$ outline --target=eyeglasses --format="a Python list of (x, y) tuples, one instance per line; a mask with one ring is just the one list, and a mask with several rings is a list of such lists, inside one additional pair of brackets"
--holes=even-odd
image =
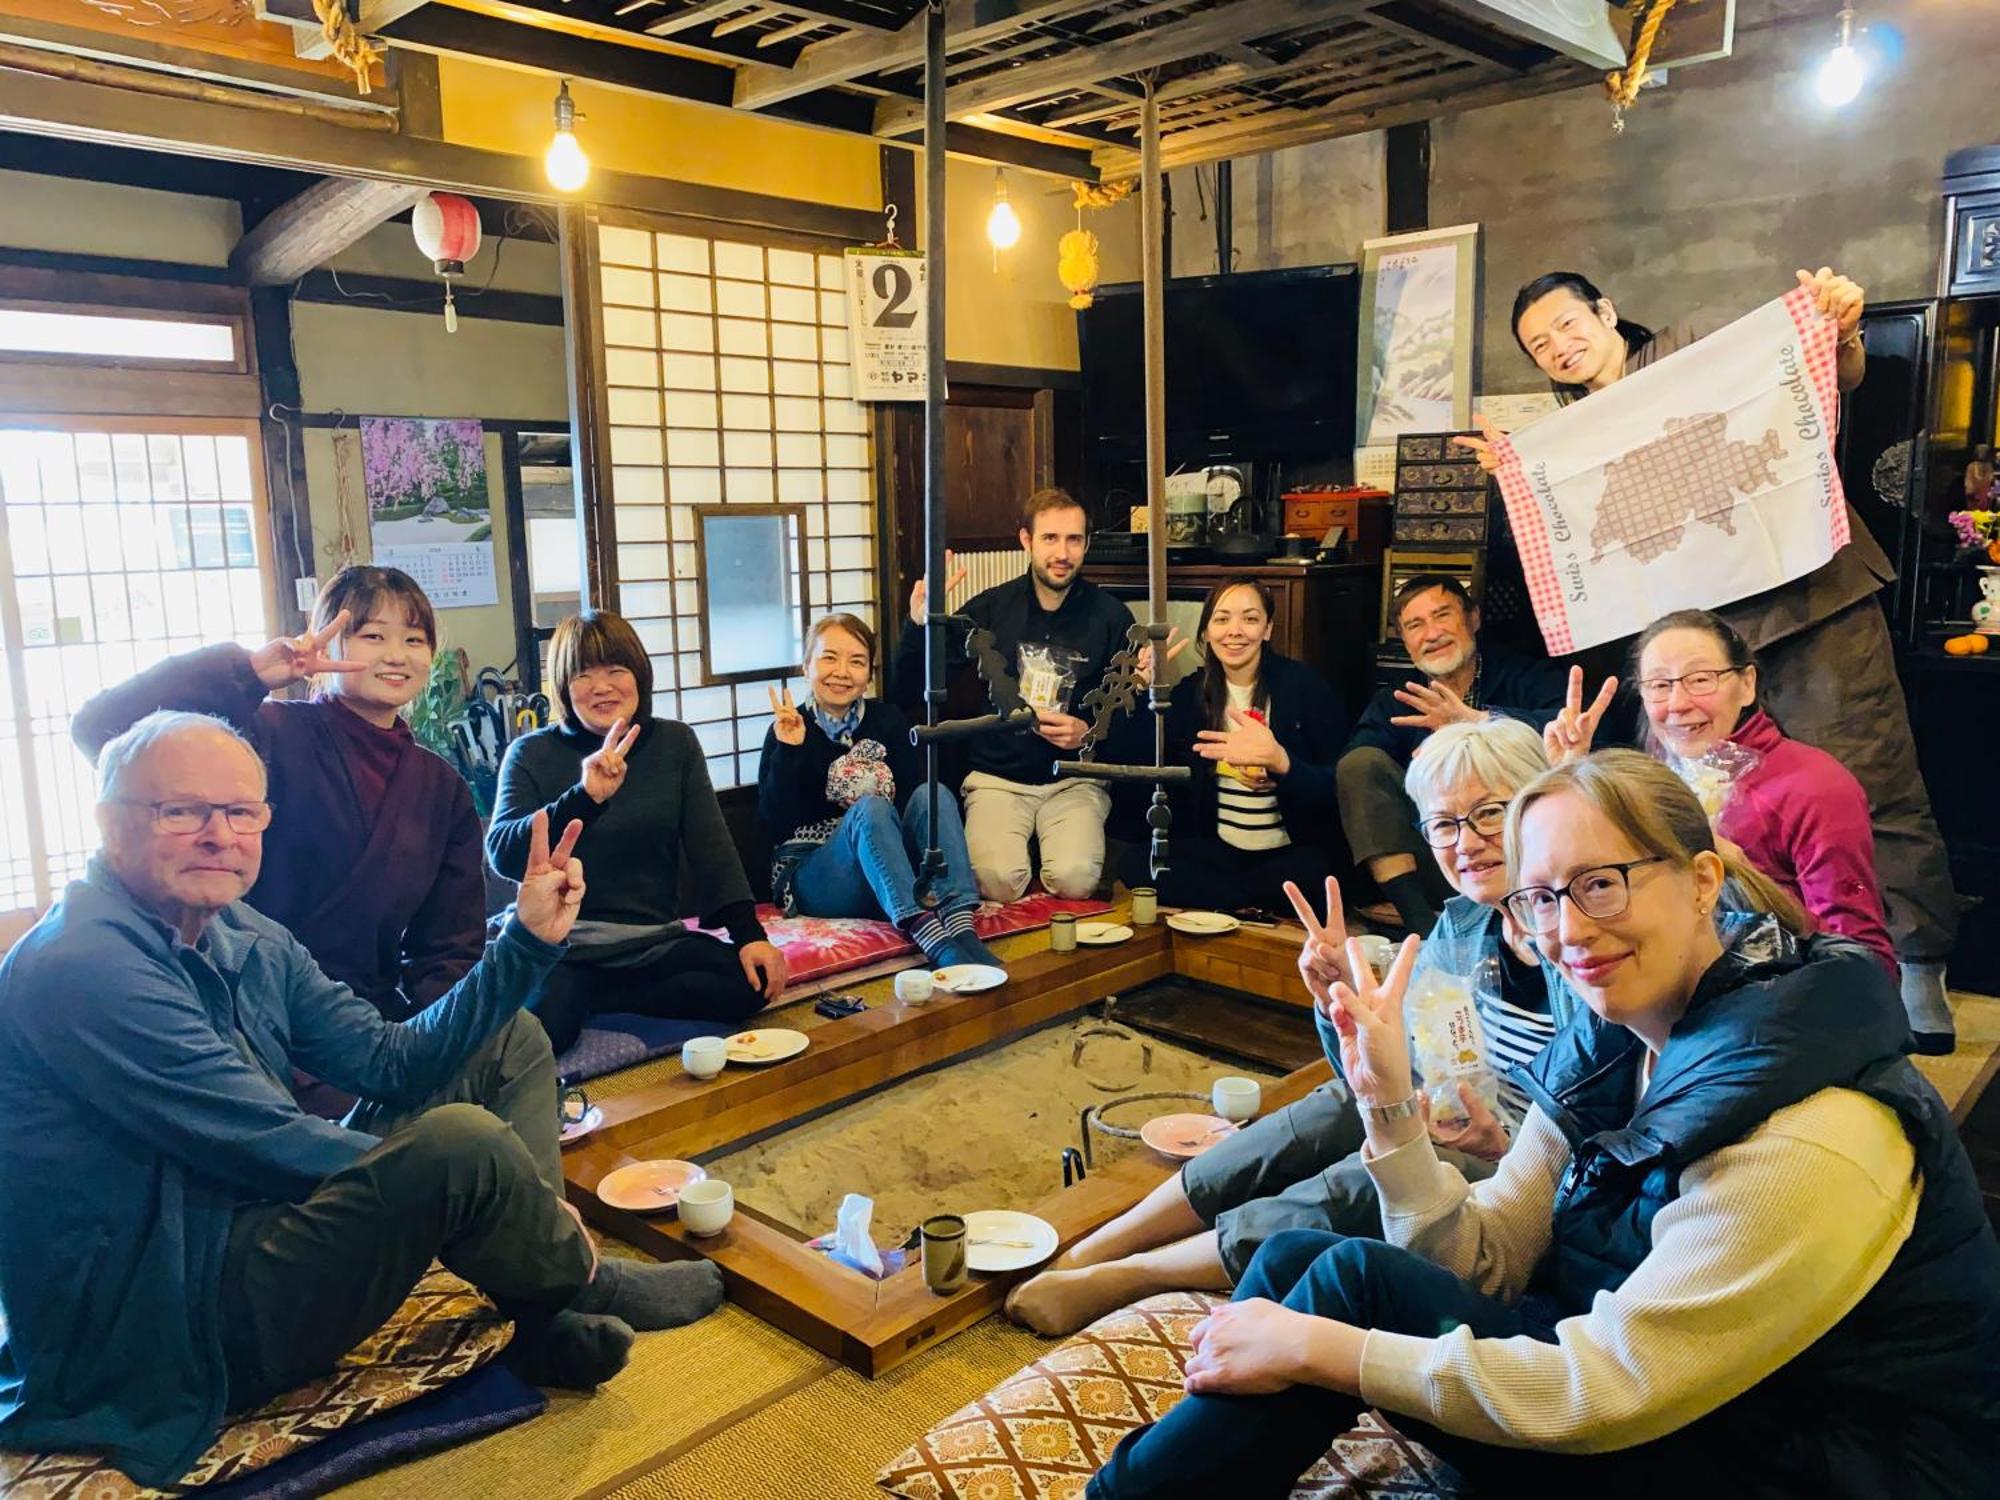
[(1580, 872), (1563, 887), (1527, 886), (1510, 893), (1504, 899), (1504, 906), (1522, 927), (1537, 933), (1549, 933), (1557, 927), (1561, 899), (1567, 897), (1583, 915), (1598, 921), (1621, 916), (1630, 905), (1630, 871), (1663, 860), (1659, 855), (1632, 861), (1595, 867)]
[(220, 812), (231, 831), (240, 834), (257, 834), (268, 828), (272, 820), (272, 808), (267, 801), (221, 804), (192, 800), (177, 800), (153, 802), (121, 797), (112, 800), (129, 805), (148, 808), (151, 813), (154, 829), (163, 833), (182, 835), (198, 833), (205, 829), (215, 813)]
[(1508, 802), (1494, 801), (1475, 806), (1464, 818), (1440, 814), (1423, 819), (1419, 826), (1427, 844), (1437, 848), (1450, 848), (1459, 841), (1461, 828), (1469, 826), (1477, 835), (1490, 839), (1501, 837), (1504, 831)]
[(1690, 697), (1705, 697), (1714, 692), (1723, 677), (1744, 670), (1741, 666), (1696, 671), (1676, 677), (1651, 678), (1640, 680), (1639, 687), (1642, 698), (1649, 703), (1662, 703), (1669, 699), (1676, 684), (1683, 686)]

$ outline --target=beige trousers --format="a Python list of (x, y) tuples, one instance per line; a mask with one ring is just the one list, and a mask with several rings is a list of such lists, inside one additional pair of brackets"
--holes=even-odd
[(1082, 898), (1096, 892), (1105, 859), (1104, 825), (1112, 800), (1104, 784), (1076, 778), (1034, 787), (975, 770), (966, 776), (962, 785), (966, 841), (977, 883), (984, 899), (1005, 903), (1021, 897), (1032, 873), (1029, 849), (1031, 837), (1039, 844), (1041, 882), (1051, 894)]

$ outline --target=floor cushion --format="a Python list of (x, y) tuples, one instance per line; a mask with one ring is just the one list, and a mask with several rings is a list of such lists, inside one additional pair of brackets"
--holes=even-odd
[[(1196, 1293), (1168, 1293), (1146, 1299), (1094, 1323), (927, 1432), (879, 1474), (877, 1484), (901, 1500), (1081, 1500), (1088, 1480), (1126, 1433), (1165, 1414), (1180, 1398), (1191, 1330), (1222, 1297)], [(1291, 1500), (1329, 1500), (1344, 1497), (1438, 1500), (1457, 1494), (1449, 1470), (1439, 1459), (1368, 1412), (1300, 1481)]]
[[(287, 1464), (295, 1467), (318, 1444), (379, 1435), (360, 1425), (441, 1393), (487, 1366), (512, 1337), (513, 1328), (480, 1293), (435, 1264), (385, 1324), (342, 1359), (334, 1371), (230, 1423), (177, 1485), (163, 1490), (142, 1486), (94, 1455), (0, 1453), (0, 1493), (14, 1500), (146, 1500), (201, 1491), (206, 1496), (319, 1492), (332, 1481), (323, 1467), (308, 1487), (253, 1482)], [(422, 1422), (384, 1420), (379, 1442), (346, 1444), (353, 1460), (337, 1473), (342, 1481), (523, 1419), (541, 1410), (546, 1400), (498, 1366), (473, 1401), (439, 1402)]]

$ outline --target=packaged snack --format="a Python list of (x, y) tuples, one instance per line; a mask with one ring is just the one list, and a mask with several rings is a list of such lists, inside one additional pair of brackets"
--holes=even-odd
[(1718, 823), (1728, 806), (1738, 781), (1761, 764), (1761, 753), (1731, 742), (1722, 742), (1698, 757), (1684, 758), (1668, 753), (1665, 762), (1693, 791), (1712, 824)]
[(1023, 700), (1040, 711), (1069, 713), (1070, 696), (1076, 686), (1077, 672), (1083, 661), (1082, 652), (1049, 643), (1022, 643), (1018, 655), (1018, 686)]

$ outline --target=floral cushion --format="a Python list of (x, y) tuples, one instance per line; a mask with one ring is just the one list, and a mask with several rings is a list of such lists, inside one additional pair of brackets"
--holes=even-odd
[[(1148, 1298), (1096, 1322), (931, 1429), (879, 1474), (877, 1484), (902, 1500), (1080, 1500), (1091, 1477), (1126, 1433), (1161, 1416), (1183, 1396), (1182, 1378), (1192, 1329), (1221, 1298), (1200, 1293), (1170, 1293)], [(1442, 1500), (1455, 1494), (1448, 1467), (1425, 1449), (1392, 1430), (1371, 1412), (1353, 1430), (1337, 1438), (1325, 1456), (1301, 1478), (1291, 1500), (1395, 1496), (1405, 1500)]]
[(331, 1374), (281, 1396), (224, 1427), (212, 1445), (174, 1487), (157, 1489), (138, 1484), (103, 1459), (88, 1455), (0, 1453), (0, 1494), (15, 1500), (157, 1500), (239, 1480), (342, 1430), (436, 1391), (483, 1366), (506, 1347), (514, 1328), (470, 1285), (434, 1264), (384, 1326), (344, 1357)]
[[(771, 942), (785, 955), (789, 976), (788, 991), (839, 974), (916, 953), (916, 947), (897, 927), (882, 919), (783, 916), (775, 906), (760, 905), (757, 912)], [(1110, 910), (1107, 902), (1065, 899), (1038, 893), (1007, 904), (975, 919), (975, 927), (982, 941), (1047, 927), (1053, 915), (1061, 911), (1085, 916)]]

